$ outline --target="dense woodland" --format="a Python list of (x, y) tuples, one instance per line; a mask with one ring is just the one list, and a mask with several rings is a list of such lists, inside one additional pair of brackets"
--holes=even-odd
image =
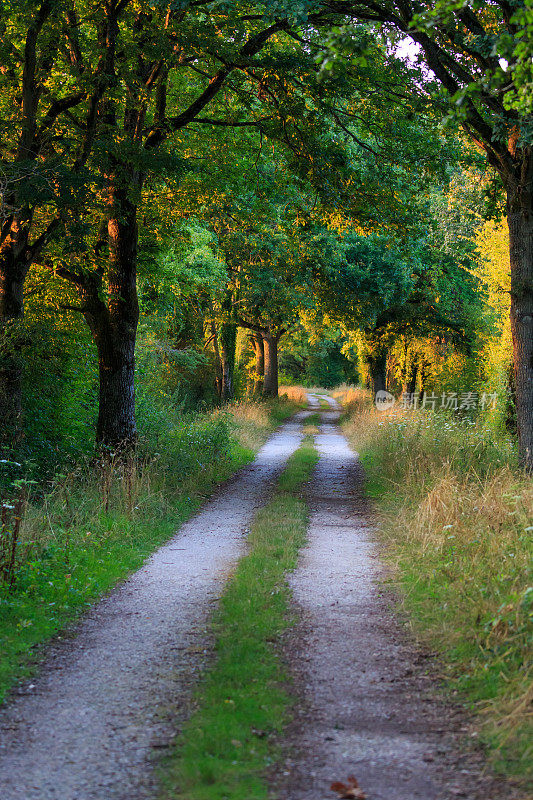
[[(419, 668), (437, 676), (476, 719), (476, 735), (497, 768), (521, 782), (531, 775), (531, 679), (533, 456), (533, 0), (270, 0), (0, 0), (0, 701), (33, 671), (43, 646), (171, 538), (215, 488), (251, 460), (276, 427), (307, 403), (303, 387), (328, 390), (344, 405), (341, 427), (364, 469), (352, 477), (358, 493), (372, 495), (367, 510), (413, 633), (440, 661)], [(270, 797), (263, 774), (276, 772), (280, 737), (292, 714), (281, 655), (292, 610), (286, 579), (305, 540), (310, 513), (303, 491), (320, 456), (312, 443), (321, 420), (318, 411), (301, 426), (305, 443), (289, 460), (272, 499), (246, 527), (249, 549), (229, 582), (215, 624), (217, 654), (185, 737), (184, 761), (167, 796), (220, 800), (222, 787), (237, 780), (234, 799)], [(249, 716), (235, 714), (232, 697), (240, 697)], [(239, 782), (248, 769), (252, 791)]]
[(202, 410), (235, 397), (278, 394), (279, 380), (329, 386), (348, 381), (400, 393), (497, 395), (493, 423), (518, 435), (521, 463), (531, 469), (533, 456), (533, 258), (531, 70), (531, 2), (421, 3), (290, 0), (268, 3), (111, 0), (2, 0), (0, 7), (1, 112), (0, 365), (1, 455), (41, 477), (90, 452), (96, 442), (113, 450), (138, 444), (147, 449), (157, 419)]

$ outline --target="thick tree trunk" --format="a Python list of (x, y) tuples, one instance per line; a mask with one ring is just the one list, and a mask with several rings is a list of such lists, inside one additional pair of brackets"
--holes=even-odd
[(221, 325), (220, 334), (220, 352), (222, 368), (221, 400), (226, 401), (232, 399), (234, 392), (233, 382), (235, 362), (235, 358), (237, 327), (235, 323), (229, 322), (225, 322)]
[[(21, 433), (22, 393), (22, 363), (19, 353), (20, 347), (18, 328), (23, 316), (23, 289), (28, 267), (24, 259), (17, 257), (15, 242), (10, 238), (0, 250), (0, 452), (4, 454), (19, 438)], [(25, 239), (22, 245), (24, 251)]]
[(121, 450), (130, 448), (135, 444), (137, 436), (135, 414), (134, 355), (139, 312), (136, 283), (137, 239), (137, 208), (127, 200), (123, 192), (113, 192), (112, 213), (108, 221), (109, 263), (108, 280), (108, 304), (102, 298), (101, 286), (98, 278), (94, 278), (81, 289), (84, 314), (97, 348), (99, 368), (99, 409), (96, 436), (97, 442), (112, 449)]
[(372, 391), (375, 396), (378, 391), (386, 390), (387, 386), (387, 350), (379, 350), (367, 358), (370, 374)]
[(4, 324), (12, 320), (18, 319), (23, 316), (23, 297), (24, 283), (27, 273), (27, 262), (17, 259), (11, 248), (0, 249), (0, 324)]
[(255, 374), (253, 391), (254, 395), (262, 395), (263, 390), (265, 367), (265, 353), (263, 337), (260, 333), (255, 333), (251, 337), (255, 355)]
[(134, 370), (135, 331), (129, 326), (114, 320), (113, 325), (104, 327), (95, 338), (98, 350), (99, 378), (99, 409), (96, 436), (98, 443), (114, 449), (128, 449), (135, 444), (136, 437)]
[(127, 200), (125, 191), (119, 190), (112, 199), (114, 212), (108, 222), (108, 230), (110, 262), (108, 277), (109, 300), (108, 304), (112, 336), (99, 355), (100, 388), (97, 433), (97, 441), (113, 446), (134, 444), (137, 436), (135, 414), (134, 359), (136, 336), (139, 314), (136, 279), (138, 233), (137, 220), (137, 208)]
[(278, 347), (279, 337), (268, 334), (263, 334), (264, 348), (264, 373), (263, 396), (278, 397)]
[(533, 162), (518, 192), (514, 187), (508, 191), (508, 220), (510, 247), (511, 285), (511, 327), (513, 342), (515, 390), (516, 394), (516, 410), (520, 458), (522, 466), (529, 472), (533, 472), (533, 205), (532, 201), (533, 193)]

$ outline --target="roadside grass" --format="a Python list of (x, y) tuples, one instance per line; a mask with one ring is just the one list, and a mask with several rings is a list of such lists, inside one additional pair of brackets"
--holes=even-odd
[(343, 409), (346, 414), (353, 414), (369, 410), (372, 406), (372, 394), (369, 390), (345, 384), (342, 384), (330, 393), (333, 398), (337, 400), (342, 405)]
[(281, 396), (285, 395), (289, 399), (295, 402), (307, 405), (307, 391), (303, 387), (297, 386), (281, 385), (279, 388), (279, 395)]
[[(293, 401), (307, 405), (307, 400), (308, 394), (331, 394), (330, 390), (319, 387), (309, 387), (283, 385), (279, 387), (279, 392), (280, 396), (285, 395)], [(323, 410), (329, 410), (329, 404), (324, 400), (320, 400), (320, 408)]]
[(228, 583), (213, 622), (216, 645), (215, 659), (197, 691), (197, 709), (186, 725), (173, 753), (161, 769), (162, 799), (167, 800), (266, 800), (269, 796), (266, 774), (280, 757), (279, 736), (289, 720), (292, 699), (288, 686), (288, 676), (280, 649), (281, 637), (292, 622), (289, 606), (289, 591), (285, 575), (296, 567), (298, 552), (305, 541), (308, 519), (307, 508), (300, 495), (301, 486), (309, 479), (318, 457), (310, 437), (306, 437), (300, 449), (292, 456), (280, 478), (275, 495), (255, 516), (248, 539), (249, 553), (239, 561), (234, 574)]
[(533, 733), (532, 692), (533, 666), (533, 482), (517, 469), (515, 448), (511, 439), (495, 438), (494, 432), (481, 422), (419, 412), (381, 414), (373, 410), (362, 411), (357, 400), (356, 411), (345, 419), (344, 431), (360, 454), (368, 480), (368, 492), (376, 499), (380, 514), (381, 539), (386, 543), (388, 556), (395, 567), (395, 579), (416, 635), (437, 653), (445, 666), (448, 689), (474, 713), (474, 733), (486, 746), (496, 769), (530, 787)]
[[(16, 501), (4, 501), (0, 523), (0, 701), (13, 685), (31, 676), (44, 652), (43, 644), (62, 631), (101, 596), (139, 567), (154, 550), (172, 536), (180, 525), (196, 510), (216, 486), (249, 461), (277, 424), (296, 410), (295, 404), (279, 401), (271, 404), (237, 404), (184, 423), (179, 431), (170, 432), (165, 450), (152, 458), (132, 459), (128, 464), (110, 459), (101, 464), (89, 463), (64, 476), (60, 476), (42, 497), (24, 502), (22, 524), (17, 523)], [(22, 485), (20, 491), (24, 493), (30, 488)]]

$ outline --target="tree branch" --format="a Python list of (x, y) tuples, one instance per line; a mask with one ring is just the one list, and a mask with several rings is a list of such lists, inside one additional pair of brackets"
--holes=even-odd
[(260, 127), (261, 122), (272, 120), (272, 116), (260, 118), (254, 121), (237, 121), (233, 122), (226, 120), (219, 120), (210, 118), (196, 117), (191, 122), (226, 127)]
[(191, 122), (218, 93), (233, 70), (247, 65), (243, 62), (257, 54), (271, 37), (275, 33), (287, 29), (289, 25), (288, 20), (282, 20), (250, 37), (240, 50), (235, 60), (225, 65), (214, 74), (205, 90), (180, 114), (172, 118), (167, 118), (163, 124), (152, 129), (147, 136), (145, 147), (150, 149), (159, 145), (169, 132), (179, 130)]
[(52, 98), (52, 102), (50, 107), (43, 119), (37, 134), (37, 138), (39, 139), (45, 131), (51, 127), (58, 116), (76, 106), (84, 99), (85, 95), (83, 92), (78, 92), (61, 99)]
[(48, 243), (50, 240), (54, 231), (58, 228), (62, 221), (59, 216), (51, 221), (47, 227), (27, 249), (28, 259), (30, 262), (34, 260)]
[(363, 148), (373, 154), (376, 158), (380, 159), (384, 157), (368, 145), (359, 139), (353, 132), (342, 123), (337, 113), (331, 110), (332, 117), (343, 131), (356, 143)]

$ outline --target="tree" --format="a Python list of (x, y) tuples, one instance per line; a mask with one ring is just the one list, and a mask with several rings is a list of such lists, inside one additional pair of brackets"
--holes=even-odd
[(303, 264), (295, 242), (295, 231), (262, 229), (259, 236), (249, 236), (246, 243), (250, 250), (250, 257), (241, 263), (236, 281), (235, 308), (238, 323), (262, 338), (263, 347), (259, 346), (258, 359), (264, 358), (263, 395), (278, 396), (278, 349), (280, 340), (297, 321), (300, 311), (311, 303), (309, 275)]
[[(329, 232), (322, 232), (312, 238), (314, 267), (316, 279), (315, 290), (321, 308), (331, 322), (341, 324), (350, 329), (367, 330), (370, 341), (370, 331), (379, 326), (379, 319), (392, 307), (402, 308), (407, 300), (412, 284), (411, 270), (388, 240), (375, 236), (363, 236), (352, 230), (348, 230), (341, 239)], [(367, 360), (371, 375), (373, 392), (386, 388), (386, 347), (374, 337), (373, 347), (367, 349)]]
[(253, 392), (254, 396), (258, 396), (262, 395), (264, 387), (265, 361), (265, 356), (264, 341), (262, 335), (258, 332), (252, 332), (250, 338), (255, 357)]
[[(116, 43), (115, 31), (125, 3), (109, 4), (88, 15), (85, 2), (75, 4), (61, 0), (43, 0), (36, 4), (27, 1), (16, 4), (4, 3), (0, 6), (0, 55), (3, 65), (0, 75), (2, 94), (2, 179), (0, 185), (0, 332), (8, 330), (23, 316), (24, 282), (31, 265), (64, 227), (73, 204), (80, 203), (86, 176), (86, 165), (94, 141), (99, 103), (114, 82), (109, 63)], [(21, 365), (8, 346), (4, 348), (0, 373), (0, 418), (5, 437), (17, 423), (21, 406)], [(79, 12), (85, 20), (82, 37), (79, 30)], [(75, 146), (69, 134), (74, 128), (78, 132)]]
[(531, 47), (520, 25), (532, 17), (529, 2), (478, 2), (472, 5), (444, 0), (436, 4), (421, 3), (416, 6), (403, 0), (369, 3), (346, 0), (329, 0), (320, 4), (323, 15), (361, 24), (374, 26), (396, 43), (399, 37), (409, 38), (416, 44), (421, 59), (432, 74), (414, 88), (416, 92), (429, 92), (443, 116), (451, 115), (460, 122), (472, 140), (484, 150), (490, 164), (500, 177), (506, 193), (511, 265), (511, 323), (513, 342), (520, 460), (528, 471), (533, 471), (533, 151), (532, 143), (533, 128), (525, 91)]
[[(218, 10), (206, 1), (168, 10), (156, 2), (141, 7), (132, 0), (112, 0), (98, 8), (96, 15), (86, 13), (82, 0), (43, 0), (39, 7), (24, 6), (19, 34), (26, 56), (12, 42), (13, 9), (3, 10), (1, 33), (9, 67), (3, 74), (12, 96), (23, 95), (22, 109), (12, 117), (20, 132), (15, 161), (18, 172), (11, 174), (4, 205), (9, 210), (5, 225), (5, 263), (0, 268), (0, 306), (10, 315), (21, 313), (23, 279), (32, 260), (43, 253), (55, 233), (69, 223), (70, 235), (59, 256), (42, 260), (78, 288), (80, 306), (98, 350), (100, 377), (100, 409), (96, 437), (103, 443), (114, 446), (135, 441), (134, 378), (134, 352), (138, 313), (136, 282), (138, 239), (138, 212), (147, 175), (154, 170), (162, 145), (198, 118), (225, 85), (231, 92), (241, 83), (253, 82), (252, 67), (255, 57), (274, 35), (289, 28), (286, 18), (270, 23), (260, 15), (243, 14), (238, 6)], [(71, 185), (42, 169), (52, 140), (55, 162), (88, 169), (92, 203), (70, 190), (61, 213), (53, 196), (51, 219), (28, 246), (35, 215), (34, 199), (20, 204), (18, 198), (33, 198), (39, 178), (62, 186)], [(52, 95), (48, 109), (38, 102), (49, 90), (45, 82), (58, 84), (59, 96)], [(71, 113), (78, 104), (82, 107), (85, 119)], [(39, 170), (27, 169), (28, 162), (39, 162)], [(6, 395), (12, 393), (7, 378), (3, 383)], [(66, 74), (69, 91), (61, 90)], [(65, 161), (60, 158), (61, 149), (68, 155)], [(17, 265), (11, 265), (16, 252)]]

